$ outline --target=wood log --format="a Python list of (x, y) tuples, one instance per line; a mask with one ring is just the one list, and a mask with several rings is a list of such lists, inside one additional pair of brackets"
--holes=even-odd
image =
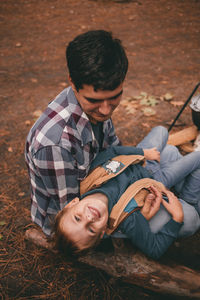
[(195, 298), (200, 299), (200, 273), (196, 272), (189, 268), (179, 265), (172, 266), (164, 265), (158, 262), (148, 258), (139, 251), (127, 250), (123, 249), (123, 251), (105, 254), (101, 253), (93, 253), (79, 259), (80, 261), (96, 267), (105, 271), (110, 275), (116, 277), (121, 278), (123, 281), (134, 284), (147, 289), (155, 291), (159, 293), (180, 296), (184, 296), (190, 298)]
[[(137, 251), (131, 247), (125, 246), (123, 239), (115, 239), (113, 241), (115, 251), (103, 252), (92, 252), (84, 256), (78, 258), (79, 262), (87, 264), (105, 271), (110, 275), (114, 277), (120, 278), (124, 281), (160, 293), (186, 297), (196, 299), (194, 298), (200, 299), (200, 273), (184, 266), (174, 263), (170, 265), (163, 264), (148, 258), (139, 251)], [(38, 240), (39, 235), (37, 235), (34, 228), (32, 233), (30, 228), (25, 234), (25, 238), (40, 246), (51, 249), (51, 245), (48, 244), (43, 233)]]
[(44, 233), (39, 229), (33, 228), (29, 228), (31, 229), (27, 229), (25, 233), (25, 239), (26, 239), (32, 242), (37, 245), (47, 249), (52, 249), (52, 246), (48, 241)]
[(198, 131), (197, 127), (193, 125), (194, 126), (191, 126), (175, 133), (169, 135), (168, 141), (168, 145), (169, 144), (176, 146), (177, 146), (188, 143), (189, 142), (195, 140), (196, 136), (197, 138)]

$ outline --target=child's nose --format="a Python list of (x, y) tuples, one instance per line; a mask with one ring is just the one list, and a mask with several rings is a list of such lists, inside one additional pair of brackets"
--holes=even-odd
[(93, 222), (94, 221), (94, 217), (89, 211), (87, 214), (87, 219), (89, 222)]

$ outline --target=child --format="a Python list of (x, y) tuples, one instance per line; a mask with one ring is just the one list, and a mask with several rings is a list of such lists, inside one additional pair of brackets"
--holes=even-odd
[[(109, 216), (113, 207), (131, 184), (143, 178), (153, 178), (163, 183), (169, 188), (174, 186), (176, 191), (181, 199), (178, 199), (172, 192), (163, 189), (166, 198), (156, 186), (150, 186), (149, 193), (145, 198), (143, 207), (128, 216), (118, 227), (132, 242), (136, 246), (146, 254), (152, 258), (157, 259), (164, 254), (164, 253), (177, 237), (191, 235), (200, 228), (199, 206), (200, 198), (199, 194), (200, 190), (200, 152), (196, 152), (182, 157), (176, 148), (166, 144), (168, 137), (167, 130), (160, 126), (153, 129), (138, 146), (150, 149), (155, 146), (160, 152), (160, 162), (149, 160), (144, 168), (140, 163), (130, 165), (119, 174), (100, 186), (87, 192), (81, 197), (81, 202), (78, 197), (73, 200), (57, 215), (55, 225), (55, 239), (59, 248), (66, 252), (69, 250), (69, 243), (75, 252), (82, 251), (94, 246), (103, 237), (106, 230)], [(110, 159), (120, 154), (124, 154), (128, 155), (133, 154), (131, 147), (121, 147), (117, 146), (100, 153), (94, 161), (91, 167), (93, 169), (100, 165), (104, 165)], [(133, 210), (135, 203), (134, 199), (131, 199), (126, 208)]]

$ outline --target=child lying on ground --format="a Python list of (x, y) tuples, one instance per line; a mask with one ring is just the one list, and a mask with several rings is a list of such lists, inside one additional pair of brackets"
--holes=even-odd
[[(100, 186), (88, 191), (81, 196), (81, 202), (78, 197), (71, 201), (56, 217), (54, 236), (58, 248), (66, 253), (71, 249), (76, 253), (95, 246), (104, 235), (108, 225), (109, 216), (114, 206), (120, 198), (134, 182), (137, 182), (143, 178), (152, 178), (164, 183), (167, 188), (174, 187), (176, 191), (179, 195), (179, 199), (171, 192), (164, 188), (160, 191), (156, 185), (149, 188), (149, 194), (145, 197), (143, 207), (138, 210), (134, 210), (138, 206), (133, 196), (125, 208), (127, 216), (119, 225), (118, 229), (123, 233), (131, 240), (133, 244), (150, 257), (157, 259), (163, 254), (178, 236), (186, 236), (194, 234), (200, 227), (199, 207), (200, 203), (200, 152), (196, 152), (182, 157), (176, 148), (172, 146), (166, 145), (168, 134), (166, 129), (162, 127), (156, 127), (149, 134), (138, 146), (146, 149), (151, 148), (155, 146), (160, 152), (160, 162), (148, 160), (144, 168), (140, 163), (131, 164), (108, 181)], [(130, 155), (134, 154), (131, 147), (113, 147), (100, 153), (92, 164), (91, 169), (95, 169), (98, 165), (104, 168), (110, 164), (110, 160), (117, 155), (123, 154)]]

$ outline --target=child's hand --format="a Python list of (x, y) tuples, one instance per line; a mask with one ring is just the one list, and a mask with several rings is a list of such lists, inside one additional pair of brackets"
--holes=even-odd
[(167, 190), (165, 193), (167, 195), (168, 199), (169, 202), (165, 201), (167, 200), (162, 199), (162, 203), (163, 205), (166, 209), (172, 216), (173, 219), (177, 222), (181, 223), (183, 222), (183, 218), (184, 216), (182, 207), (181, 203), (177, 197), (170, 191)]
[(150, 193), (146, 196), (145, 202), (143, 208), (142, 206), (141, 212), (146, 219), (149, 220), (157, 213), (160, 207), (160, 204), (162, 200), (162, 196), (161, 192), (160, 192), (153, 186), (149, 188)]
[(147, 149), (143, 149), (144, 153), (144, 157), (148, 160), (155, 160), (159, 162), (160, 162), (160, 152), (154, 147), (155, 148)]

